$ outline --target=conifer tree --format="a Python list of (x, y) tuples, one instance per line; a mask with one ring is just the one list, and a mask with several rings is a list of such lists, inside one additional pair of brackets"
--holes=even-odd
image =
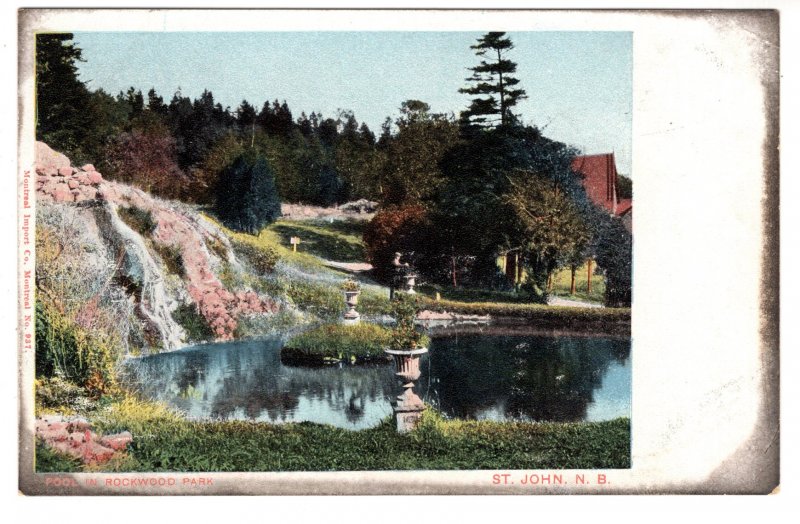
[(276, 220), (280, 215), (280, 203), (273, 174), (265, 157), (252, 151), (248, 151), (240, 156), (221, 174), (218, 187), (216, 209), (219, 217), (230, 228), (256, 235), (263, 226)]
[(36, 138), (47, 143), (55, 149), (66, 153), (76, 161), (82, 156), (81, 147), (91, 123), (91, 116), (89, 110), (90, 94), (85, 84), (78, 79), (77, 63), (83, 61), (81, 49), (72, 42), (73, 35), (69, 33), (59, 34), (38, 34), (36, 40)]
[(510, 39), (505, 37), (505, 32), (489, 32), (480, 38), (471, 48), (476, 50), (476, 55), (483, 58), (477, 66), (469, 68), (474, 74), (465, 80), (473, 84), (458, 91), (462, 93), (479, 96), (474, 98), (466, 111), (462, 112), (462, 119), (470, 124), (482, 127), (502, 127), (515, 123), (515, 116), (510, 110), (521, 100), (527, 98), (525, 91), (515, 87), (520, 81), (512, 75), (516, 72), (517, 64), (507, 58), (507, 53), (514, 48)]

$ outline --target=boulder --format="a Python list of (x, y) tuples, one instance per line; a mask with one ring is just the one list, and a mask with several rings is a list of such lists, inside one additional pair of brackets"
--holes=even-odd
[(124, 450), (132, 440), (131, 432), (125, 431), (120, 433), (105, 436), (100, 439), (100, 444), (116, 451)]
[(70, 161), (68, 157), (51, 149), (47, 144), (37, 141), (35, 144), (35, 164), (37, 167), (37, 172), (41, 167), (45, 174), (49, 174), (62, 167), (70, 167)]
[(94, 171), (95, 171), (95, 168), (93, 164), (86, 164), (82, 166), (81, 170), (85, 172)]
[(85, 463), (102, 463), (111, 459), (115, 452), (115, 450), (104, 446), (96, 442), (88, 442), (80, 447), (81, 457)]
[(55, 187), (53, 191), (53, 197), (56, 202), (73, 202), (73, 196), (66, 183), (58, 183)]
[(48, 428), (40, 429), (42, 430), (37, 429), (36, 434), (39, 437), (47, 441), (52, 442), (65, 441), (69, 439), (69, 434), (66, 429), (63, 425), (59, 427)]
[(96, 171), (92, 171), (87, 173), (87, 176), (90, 184), (97, 185), (103, 182), (102, 174)]
[(74, 179), (69, 179), (67, 183), (68, 183), (68, 187), (71, 189), (77, 189), (80, 184), (79, 185), (79, 181), (73, 178)]
[(90, 423), (84, 418), (75, 418), (68, 421), (68, 430), (71, 432), (84, 432), (91, 429)]
[(60, 169), (59, 167), (57, 174), (62, 177), (68, 177), (72, 175), (73, 171), (71, 167), (61, 167)]

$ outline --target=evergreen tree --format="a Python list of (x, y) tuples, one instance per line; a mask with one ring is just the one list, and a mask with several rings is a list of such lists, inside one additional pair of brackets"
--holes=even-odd
[(248, 151), (236, 159), (231, 166), (225, 169), (220, 177), (217, 195), (216, 211), (222, 221), (230, 228), (256, 235), (263, 226), (276, 220), (281, 215), (280, 204), (273, 174), (265, 157), (259, 153)]
[(520, 81), (512, 76), (516, 71), (517, 64), (506, 58), (508, 52), (514, 47), (510, 39), (505, 37), (505, 32), (490, 32), (480, 38), (471, 48), (476, 50), (476, 55), (483, 58), (477, 66), (469, 68), (474, 74), (465, 80), (472, 83), (471, 87), (462, 88), (458, 92), (473, 95), (480, 95), (473, 99), (468, 109), (462, 113), (462, 119), (467, 123), (484, 127), (501, 127), (515, 123), (516, 118), (510, 109), (521, 100), (527, 97), (524, 90), (513, 87)]
[(237, 124), (244, 130), (249, 130), (251, 125), (255, 123), (257, 114), (255, 107), (250, 104), (247, 100), (243, 100), (236, 111)]
[(330, 206), (336, 204), (339, 199), (344, 185), (342, 181), (334, 168), (329, 165), (323, 165), (320, 171), (319, 180), (319, 190), (318, 203), (323, 206)]
[(151, 88), (148, 92), (148, 99), (147, 106), (149, 110), (162, 117), (166, 117), (168, 114), (168, 107), (161, 96), (158, 96), (154, 88)]
[(53, 148), (67, 154), (77, 161), (82, 159), (81, 147), (91, 124), (89, 107), (90, 103), (90, 94), (84, 83), (78, 79), (76, 63), (82, 61), (82, 52), (72, 41), (73, 35), (68, 32), (58, 34), (39, 34), (36, 38), (36, 139), (47, 143)]

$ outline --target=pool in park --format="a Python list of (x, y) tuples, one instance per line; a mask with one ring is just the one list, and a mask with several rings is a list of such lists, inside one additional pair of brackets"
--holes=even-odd
[[(450, 418), (538, 421), (598, 421), (630, 416), (631, 396), (631, 344), (629, 338), (613, 338), (532, 334), (451, 334), (433, 337), (428, 354), (421, 357), (422, 374), (415, 389), (422, 399)], [(324, 367), (300, 367), (283, 364), (279, 355), (284, 339), (275, 338), (203, 345), (172, 352), (133, 359), (127, 365), (129, 380), (145, 397), (165, 402), (195, 419), (239, 419), (276, 423), (310, 421), (351, 429), (373, 427), (392, 414), (391, 402), (400, 391), (391, 362), (371, 365), (336, 365)]]

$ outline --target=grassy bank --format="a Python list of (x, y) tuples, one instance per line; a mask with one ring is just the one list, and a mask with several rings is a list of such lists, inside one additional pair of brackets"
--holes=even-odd
[(437, 301), (428, 299), (424, 303), (424, 308), (434, 311), (473, 315), (488, 315), (495, 317), (522, 319), (538, 327), (554, 329), (593, 330), (600, 332), (612, 331), (617, 332), (630, 332), (630, 308), (590, 308), (551, 306), (536, 304), (526, 304), (483, 302), (463, 302), (448, 300), (441, 300)]
[(363, 228), (367, 221), (343, 220), (330, 222), (314, 221), (301, 221), (279, 220), (268, 226), (268, 230), (277, 233), (280, 237), (284, 244), (288, 244), (291, 237), (299, 237), (302, 243), (297, 247), (300, 252), (312, 254), (324, 259), (345, 262), (359, 262), (364, 260), (366, 256), (363, 242), (361, 237)]
[[(250, 288), (278, 299), (284, 299), (303, 311), (327, 321), (340, 318), (345, 308), (340, 286), (350, 275), (344, 272), (327, 267), (317, 255), (302, 251), (293, 252), (289, 243), (289, 236), (301, 236), (300, 229), (307, 228), (321, 235), (327, 231), (327, 239), (339, 239), (351, 248), (359, 225), (348, 221), (340, 221), (322, 226), (307, 222), (278, 221), (265, 228), (257, 235), (234, 232), (226, 228), (209, 216), (201, 215), (207, 220), (219, 226), (237, 246), (247, 245), (250, 250), (266, 253), (277, 260), (274, 270), (257, 274), (235, 274), (225, 271), (221, 277), (226, 286), (233, 289)], [(359, 299), (358, 311), (363, 315), (381, 315), (390, 313), (388, 291), (362, 278), (362, 293)], [(317, 254), (336, 260), (335, 248), (320, 252), (321, 246), (331, 246), (335, 241), (318, 243)]]
[[(442, 299), (463, 302), (531, 303), (531, 298), (527, 293), (508, 290), (469, 288), (425, 284), (418, 286), (417, 291), (433, 298), (438, 291)], [(576, 290), (574, 294), (570, 293), (571, 287), (571, 272), (569, 268), (563, 268), (554, 272), (550, 294), (565, 298), (603, 304), (605, 300), (605, 280), (603, 275), (597, 274), (592, 276), (592, 288), (590, 293), (588, 289), (587, 274), (587, 263), (576, 270)]]
[[(581, 469), (630, 467), (630, 426), (628, 418), (596, 423), (507, 423), (445, 420), (434, 412), (426, 412), (419, 427), (412, 433), (401, 435), (395, 432), (394, 423), (388, 419), (376, 428), (359, 431), (352, 431), (311, 423), (275, 425), (242, 421), (214, 422), (188, 421), (159, 405), (127, 399), (99, 411), (91, 420), (103, 432), (129, 430), (135, 435), (127, 458), (106, 467), (115, 471), (325, 471), (495, 469)], [(43, 460), (37, 460), (37, 471), (50, 467), (63, 468), (78, 467), (48, 451)]]
[(281, 358), (289, 362), (324, 364), (325, 363), (346, 362), (359, 363), (387, 358), (382, 349), (387, 347), (391, 340), (391, 330), (375, 324), (362, 323), (354, 325), (330, 324), (321, 326), (299, 334), (290, 339), (281, 351)]

